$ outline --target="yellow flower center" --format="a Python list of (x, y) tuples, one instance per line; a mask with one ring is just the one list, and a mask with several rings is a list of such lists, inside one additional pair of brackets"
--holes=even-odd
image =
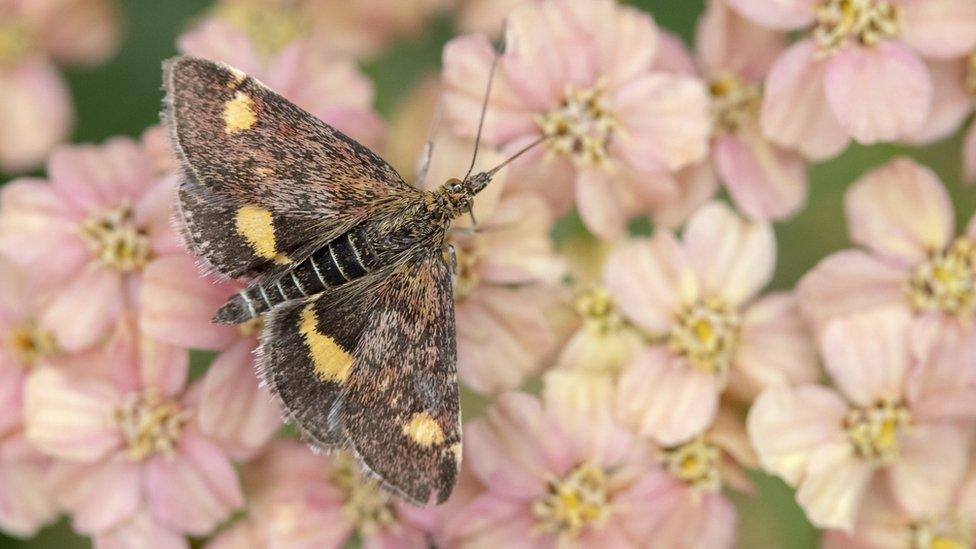
[(310, 27), (308, 18), (301, 8), (301, 2), (288, 1), (278, 2), (279, 6), (269, 6), (269, 2), (262, 0), (258, 1), (226, 3), (217, 8), (217, 15), (244, 33), (257, 47), (261, 54), (271, 56), (277, 53), (292, 41), (306, 34)]
[(915, 549), (970, 549), (974, 544), (973, 534), (958, 517), (945, 517), (940, 520), (930, 521), (913, 525), (910, 529), (910, 548)]
[(559, 107), (548, 113), (537, 117), (537, 122), (543, 134), (548, 138), (547, 143), (551, 152), (560, 156), (569, 157), (577, 167), (591, 167), (604, 165), (608, 159), (607, 147), (616, 122), (606, 96), (606, 81), (602, 79), (593, 87), (588, 89), (576, 89), (569, 86)]
[(573, 538), (579, 535), (584, 528), (601, 525), (607, 520), (611, 512), (606, 476), (603, 470), (593, 464), (586, 462), (574, 468), (564, 478), (549, 480), (547, 491), (533, 502), (532, 511), (536, 519), (538, 529), (543, 532), (556, 534), (568, 538)]
[(346, 452), (340, 452), (333, 455), (332, 482), (345, 493), (345, 502), (342, 508), (343, 513), (355, 526), (361, 537), (371, 536), (396, 522), (396, 513), (390, 495), (382, 490), (376, 480), (363, 478), (361, 470), (353, 456)]
[(172, 453), (185, 425), (190, 417), (189, 411), (183, 409), (177, 402), (164, 399), (153, 391), (131, 394), (115, 413), (115, 418), (127, 445), (126, 454), (132, 461), (139, 461), (157, 454), (168, 454)]
[(591, 287), (577, 292), (574, 301), (574, 308), (583, 321), (584, 327), (589, 331), (601, 334), (606, 334), (618, 331), (625, 325), (625, 321), (614, 304), (607, 290), (600, 287)]
[(150, 259), (152, 252), (149, 238), (145, 230), (134, 226), (131, 208), (122, 206), (99, 215), (93, 216), (83, 221), (81, 225), (81, 235), (97, 259), (107, 266), (124, 272), (128, 272), (142, 268)]
[(916, 267), (908, 282), (908, 296), (913, 307), (919, 311), (941, 311), (948, 315), (964, 316), (972, 314), (976, 308), (976, 243), (966, 238), (958, 238), (947, 249), (931, 253), (928, 261)]
[(14, 20), (6, 20), (10, 17), (0, 14), (0, 68), (9, 67), (14, 66), (30, 52), (33, 46), (29, 30), (22, 24)]
[(822, 54), (828, 55), (839, 50), (852, 40), (863, 46), (872, 46), (883, 40), (895, 37), (900, 33), (899, 13), (895, 5), (885, 0), (821, 0), (816, 9), (817, 25), (813, 34)]
[(671, 474), (693, 488), (708, 491), (717, 491), (721, 486), (721, 479), (719, 467), (721, 456), (721, 452), (719, 448), (706, 441), (703, 436), (699, 436), (686, 443), (663, 451), (662, 460)]
[(59, 351), (53, 332), (40, 328), (33, 320), (27, 320), (12, 329), (8, 335), (8, 344), (14, 358), (24, 366), (31, 367), (39, 360), (56, 356)]
[(714, 133), (735, 132), (744, 127), (753, 124), (757, 118), (762, 99), (762, 93), (759, 85), (745, 82), (735, 74), (728, 72), (724, 72), (712, 80), (709, 85), (711, 100), (710, 107)]
[(692, 366), (702, 371), (724, 377), (732, 361), (738, 342), (740, 322), (738, 311), (717, 299), (701, 301), (679, 312), (668, 336), (668, 344), (673, 351), (687, 359)]
[(845, 416), (844, 425), (849, 439), (857, 455), (866, 460), (882, 465), (890, 464), (896, 460), (900, 453), (900, 435), (910, 423), (911, 417), (909, 410), (898, 402), (882, 401), (871, 407), (854, 408)]

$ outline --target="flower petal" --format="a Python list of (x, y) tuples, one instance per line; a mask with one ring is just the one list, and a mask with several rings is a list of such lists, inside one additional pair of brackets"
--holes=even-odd
[(79, 351), (90, 347), (103, 338), (115, 323), (124, 306), (123, 274), (91, 262), (56, 296), (41, 316), (40, 323), (52, 331), (60, 347), (67, 351)]
[(141, 512), (133, 517), (128, 521), (109, 531), (100, 533), (94, 536), (94, 545), (100, 549), (140, 549), (151, 546), (155, 549), (187, 549), (191, 546), (184, 537), (164, 527), (152, 518), (148, 512)]
[(777, 220), (787, 218), (798, 212), (807, 200), (807, 183), (806, 164), (799, 155), (773, 145), (754, 133), (724, 134), (715, 141), (713, 151), (715, 167), (737, 207), (750, 217), (759, 220)]
[(926, 57), (947, 58), (968, 55), (976, 46), (976, 4), (967, 0), (927, 0), (902, 2), (898, 3), (901, 38), (909, 45)]
[(896, 259), (907, 265), (913, 265), (927, 258), (931, 251), (943, 249), (954, 235), (954, 212), (951, 199), (937, 175), (931, 170), (906, 157), (900, 157), (867, 173), (850, 187), (845, 196), (845, 211), (853, 241), (872, 249), (875, 253)]
[(154, 179), (151, 160), (136, 141), (122, 137), (109, 139), (103, 145), (75, 145), (62, 147), (53, 153), (47, 166), (51, 183), (58, 193), (82, 211), (97, 214), (126, 202), (133, 203), (147, 191), (153, 187)]
[(725, 0), (710, 0), (698, 24), (696, 34), (696, 42), (699, 58), (708, 74), (715, 75), (727, 71), (741, 76), (750, 81), (757, 82), (763, 79), (778, 56), (785, 50), (787, 43), (786, 34), (757, 24), (741, 16), (735, 11), (729, 8)]
[(58, 144), (68, 139), (74, 120), (71, 98), (67, 85), (55, 66), (42, 57), (15, 64), (11, 69), (5, 68), (0, 80), (0, 120), (5, 121), (0, 126), (0, 167), (5, 171), (25, 171), (39, 166), (51, 150)]
[(976, 182), (976, 123), (972, 123), (965, 134), (962, 154), (963, 160), (963, 169), (965, 181), (971, 184)]
[(797, 387), (780, 386), (767, 389), (757, 398), (748, 415), (747, 424), (750, 439), (764, 468), (780, 476), (789, 484), (795, 486), (802, 480), (804, 471), (815, 449), (843, 436), (841, 429), (842, 421), (848, 408), (841, 396), (834, 391), (817, 385), (805, 385)]
[(639, 354), (623, 369), (617, 390), (618, 414), (624, 422), (630, 425), (643, 436), (650, 436), (663, 446), (670, 446), (684, 441), (705, 429), (713, 420), (718, 407), (719, 391), (718, 381), (714, 375), (697, 370), (680, 359), (675, 358), (665, 349), (655, 347)]
[(898, 42), (882, 42), (872, 47), (850, 47), (842, 50), (826, 62), (825, 81), (826, 96), (838, 120), (859, 143), (868, 144), (908, 137), (922, 129), (930, 113), (934, 91), (932, 80), (925, 65), (911, 50)]
[(825, 63), (817, 57), (816, 47), (811, 40), (804, 40), (793, 45), (780, 55), (767, 76), (760, 118), (763, 133), (768, 139), (788, 149), (797, 150), (811, 160), (821, 161), (834, 157), (846, 148), (850, 140), (848, 132), (834, 114), (828, 102), (824, 87)]
[(618, 239), (625, 234), (626, 223), (634, 208), (634, 204), (628, 204), (626, 198), (620, 196), (620, 181), (614, 179), (609, 175), (595, 169), (589, 169), (578, 173), (576, 177), (576, 202), (579, 213), (587, 229), (601, 238), (612, 240)]
[(46, 467), (35, 462), (10, 460), (0, 464), (0, 526), (6, 533), (21, 537), (33, 537), (40, 528), (53, 521), (57, 516), (59, 510), (49, 492)]
[(927, 65), (933, 81), (934, 93), (931, 112), (925, 125), (919, 133), (912, 135), (909, 141), (913, 144), (927, 144), (951, 137), (974, 110), (973, 99), (964, 86), (967, 68), (965, 59), (953, 59), (946, 61), (928, 61)]
[(614, 386), (612, 376), (583, 371), (554, 370), (544, 377), (543, 400), (548, 414), (558, 425), (573, 425), (568, 433), (574, 442), (578, 459), (592, 460), (608, 469), (613, 469), (624, 460), (632, 449), (632, 438), (628, 432), (618, 425), (613, 416)]
[(181, 53), (225, 63), (257, 78), (261, 73), (262, 63), (252, 41), (243, 33), (230, 24), (218, 18), (211, 17), (206, 19), (199, 25), (189, 31), (180, 35), (177, 41), (177, 45)]
[(851, 532), (864, 495), (872, 478), (875, 466), (854, 456), (852, 446), (846, 441), (823, 446), (813, 451), (806, 468), (806, 474), (797, 491), (797, 501), (806, 512), (808, 519), (816, 526), (823, 528), (836, 528)]
[(910, 373), (907, 384), (908, 399), (915, 421), (955, 421), (976, 419), (976, 335), (943, 329), (935, 343), (924, 358)]
[(118, 455), (93, 465), (59, 462), (51, 472), (53, 489), (59, 501), (71, 514), (73, 527), (78, 531), (89, 535), (99, 533), (115, 527), (134, 516), (142, 507), (141, 465)]
[(901, 449), (898, 460), (889, 467), (889, 475), (892, 490), (899, 503), (910, 517), (939, 516), (949, 510), (958, 489), (965, 477), (969, 463), (969, 452), (972, 433), (962, 426), (923, 424), (905, 432), (900, 439)]
[(731, 6), (737, 10), (744, 16), (763, 26), (781, 30), (795, 30), (806, 26), (813, 22), (815, 17), (814, 0), (724, 0)]

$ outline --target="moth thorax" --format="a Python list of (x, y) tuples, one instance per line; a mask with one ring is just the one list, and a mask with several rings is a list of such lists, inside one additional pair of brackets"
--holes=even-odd
[(190, 420), (190, 413), (177, 402), (166, 398), (151, 390), (129, 395), (115, 413), (115, 418), (126, 444), (126, 454), (132, 461), (139, 461), (157, 454), (169, 455), (173, 452), (185, 425)]
[(152, 252), (149, 236), (143, 228), (137, 226), (131, 208), (127, 205), (123, 205), (92, 216), (82, 221), (80, 229), (82, 238), (97, 259), (108, 267), (127, 272), (142, 268), (150, 259)]
[(344, 494), (343, 513), (355, 526), (362, 537), (373, 535), (396, 522), (396, 512), (389, 494), (383, 490), (375, 480), (364, 478), (355, 459), (345, 451), (334, 454), (331, 480)]
[(608, 482), (605, 472), (594, 463), (585, 462), (571, 469), (564, 477), (550, 480), (545, 493), (533, 502), (532, 508), (539, 530), (569, 538), (576, 538), (585, 528), (599, 526), (606, 522), (611, 513)]
[(30, 368), (40, 360), (58, 355), (58, 349), (54, 335), (51, 331), (44, 329), (32, 320), (27, 320), (14, 327), (8, 334), (8, 347), (12, 352), (15, 359), (22, 365)]

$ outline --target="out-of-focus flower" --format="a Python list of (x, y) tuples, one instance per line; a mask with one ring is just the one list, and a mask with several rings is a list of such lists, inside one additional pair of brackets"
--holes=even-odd
[(641, 331), (625, 319), (613, 298), (603, 285), (588, 285), (584, 283), (576, 288), (573, 297), (572, 305), (580, 324), (570, 337), (558, 355), (557, 364), (560, 368), (580, 369), (595, 373), (615, 374), (619, 372), (620, 367), (629, 361), (640, 348), (644, 346), (645, 340)]
[(924, 126), (932, 105), (934, 84), (922, 58), (952, 58), (968, 53), (976, 43), (976, 5), (968, 0), (803, 0), (788, 2), (773, 0), (725, 0), (744, 15), (762, 25), (783, 30), (812, 29), (807, 37), (792, 46), (779, 57), (768, 75), (762, 111), (762, 128), (773, 141), (799, 150), (811, 159), (820, 160), (834, 156), (844, 148), (851, 137), (864, 144), (910, 137)]
[(259, 41), (218, 17), (211, 17), (178, 38), (178, 45), (181, 52), (226, 63), (254, 77), (307, 111), (371, 148), (376, 149), (381, 145), (385, 131), (383, 122), (372, 109), (373, 95), (372, 83), (358, 69), (352, 59), (340, 54), (323, 41), (306, 34), (298, 34), (286, 41), (282, 40), (271, 53), (262, 52)]
[(279, 439), (269, 446), (263, 455), (243, 468), (242, 476), (249, 503), (248, 514), (219, 535), (207, 545), (208, 549), (249, 549), (255, 547), (297, 547), (336, 549), (346, 546), (353, 536), (358, 536), (365, 548), (426, 548), (437, 527), (442, 507), (417, 508), (401, 502), (380, 488), (376, 480), (365, 479), (353, 457), (342, 451), (326, 456), (313, 453), (308, 447), (298, 441)]
[[(944, 509), (966, 471), (973, 423), (961, 421), (973, 417), (973, 383), (953, 383), (948, 380), (976, 367), (976, 346), (971, 338), (958, 338), (955, 346), (935, 348), (940, 352), (919, 362), (912, 355), (909, 336), (910, 316), (903, 308), (887, 308), (835, 321), (826, 327), (821, 340), (821, 353), (836, 390), (818, 385), (771, 388), (759, 396), (748, 417), (749, 434), (762, 466), (798, 488), (797, 499), (814, 525), (851, 532), (861, 512), (864, 497), (873, 479), (888, 485), (899, 505), (912, 516), (926, 516)], [(964, 405), (947, 411), (946, 401)]]
[(492, 36), (497, 36), (502, 33), (505, 19), (517, 6), (523, 3), (536, 0), (457, 0), (457, 25), (462, 32), (469, 33), (482, 33)]
[(680, 241), (668, 230), (658, 230), (652, 238), (622, 245), (605, 264), (605, 281), (611, 297), (627, 319), (646, 333), (656, 344), (636, 356), (623, 370), (620, 380), (620, 400), (632, 404), (621, 412), (628, 422), (639, 426), (639, 431), (665, 445), (681, 443), (710, 425), (718, 408), (720, 392), (728, 388), (734, 396), (749, 400), (765, 386), (815, 381), (817, 374), (815, 352), (790, 294), (778, 293), (756, 298), (772, 276), (775, 259), (775, 239), (769, 224), (742, 220), (725, 205), (717, 202), (704, 206), (690, 218)]
[(214, 276), (202, 276), (191, 257), (179, 255), (154, 261), (145, 269), (140, 301), (140, 327), (144, 332), (161, 341), (187, 348), (220, 351), (209, 367), (201, 382), (201, 394), (197, 422), (201, 431), (216, 442), (236, 460), (246, 460), (267, 443), (281, 425), (281, 409), (266, 389), (260, 387), (254, 366), (254, 353), (263, 324), (260, 318), (238, 326), (219, 325), (212, 322), (215, 311), (234, 293), (242, 288), (239, 284), (229, 281), (217, 281)]
[(782, 219), (796, 213), (805, 202), (807, 190), (806, 165), (799, 154), (776, 145), (767, 140), (760, 129), (759, 114), (762, 97), (762, 81), (776, 57), (786, 46), (786, 37), (784, 33), (757, 26), (726, 7), (723, 0), (712, 0), (699, 23), (696, 42), (700, 64), (709, 84), (713, 130), (711, 161), (717, 175), (729, 192), (737, 207), (750, 216), (759, 219)]
[(118, 40), (118, 25), (115, 2), (107, 0), (0, 0), (0, 120), (4, 121), (0, 126), (0, 170), (23, 171), (39, 166), (51, 150), (68, 137), (73, 123), (73, 110), (68, 89), (54, 63), (94, 63), (102, 60), (114, 51)]
[[(458, 367), (461, 380), (480, 393), (493, 393), (518, 387), (527, 376), (537, 371), (554, 348), (556, 341), (543, 310), (546, 294), (555, 292), (564, 268), (548, 235), (554, 219), (546, 202), (533, 193), (525, 192), (502, 195), (507, 179), (507, 169), (497, 175), (489, 188), (479, 195), (473, 211), (477, 226), (472, 226), (468, 217), (456, 220), (448, 239), (455, 255), (456, 265), (454, 288), (458, 342)], [(469, 166), (473, 145), (470, 141), (443, 136), (437, 139), (425, 186), (438, 187), (452, 177), (463, 177)], [(480, 151), (475, 171), (493, 168), (505, 159), (497, 153), (486, 149)]]
[(122, 311), (135, 305), (143, 269), (152, 259), (182, 252), (170, 224), (170, 209), (173, 177), (156, 177), (147, 154), (138, 144), (127, 138), (113, 138), (101, 145), (64, 146), (53, 153), (48, 163), (48, 180), (20, 179), (6, 185), (0, 193), (0, 250), (18, 264), (36, 275), (36, 282), (41, 289), (55, 290), (51, 302), (36, 321), (52, 332), (59, 346), (70, 353), (97, 343), (115, 323)]
[(644, 478), (654, 474), (655, 465), (646, 449), (612, 420), (612, 386), (605, 377), (592, 377), (585, 373), (560, 371), (547, 374), (542, 401), (525, 393), (505, 393), (498, 398), (485, 416), (469, 422), (465, 428), (466, 464), (484, 486), (486, 491), (461, 512), (447, 533), (447, 546), (480, 547), (635, 547), (639, 545), (631, 538), (630, 530), (646, 518), (653, 495), (640, 490)]
[[(198, 383), (186, 390), (188, 354), (186, 349), (165, 344), (140, 333), (134, 322), (122, 320), (105, 348), (75, 359), (80, 363), (71, 370), (40, 368), (31, 373), (25, 391), (25, 432), (29, 441), (41, 452), (58, 460), (51, 471), (54, 492), (63, 508), (71, 514), (76, 531), (97, 536), (107, 547), (129, 542), (130, 546), (147, 546), (155, 542), (155, 537), (143, 537), (134, 542), (133, 536), (156, 536), (178, 542), (181, 535), (206, 535), (244, 503), (235, 470), (220, 446), (202, 432), (199, 424), (201, 391)], [(226, 409), (224, 419), (231, 422), (241, 410)]]
[[(677, 199), (680, 193), (673, 173), (705, 157), (709, 130), (707, 90), (698, 79), (654, 70), (659, 34), (650, 16), (633, 8), (620, 6), (613, 0), (549, 0), (522, 4), (508, 18), (505, 54), (501, 56), (485, 122), (484, 139), (510, 154), (544, 137), (546, 142), (515, 162), (513, 185), (523, 179), (520, 171), (531, 173), (524, 180), (552, 187), (555, 194), (574, 196), (570, 189), (575, 179), (575, 202), (588, 229), (607, 239), (622, 235), (629, 217)], [(474, 136), (494, 53), (485, 35), (456, 38), (444, 50), (445, 118), (454, 132)]]
[(867, 173), (846, 191), (845, 210), (851, 239), (867, 250), (847, 250), (834, 253), (823, 260), (799, 282), (797, 291), (798, 303), (805, 317), (819, 330), (831, 319), (878, 307), (898, 305), (914, 313), (920, 324), (929, 328), (918, 330), (918, 337), (924, 338), (941, 331), (945, 325), (957, 322), (970, 323), (976, 316), (976, 217), (961, 236), (955, 237), (953, 202), (935, 173), (907, 158), (899, 158)]
[(960, 549), (971, 547), (976, 543), (976, 467), (971, 466), (969, 474), (958, 486), (951, 498), (920, 514), (917, 509), (908, 512), (900, 506), (891, 491), (890, 487), (878, 479), (869, 487), (853, 535), (840, 531), (826, 532), (823, 545), (825, 549), (911, 549), (919, 547), (929, 548)]

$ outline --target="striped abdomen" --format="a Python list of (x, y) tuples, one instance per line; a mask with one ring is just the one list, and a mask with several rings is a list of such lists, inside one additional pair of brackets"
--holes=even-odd
[(354, 228), (312, 253), (308, 258), (295, 265), (280, 277), (260, 284), (253, 284), (232, 297), (217, 313), (216, 320), (221, 323), (234, 324), (249, 320), (286, 301), (312, 296), (325, 289), (338, 286), (361, 277), (378, 267), (376, 257), (369, 243), (360, 230)]

